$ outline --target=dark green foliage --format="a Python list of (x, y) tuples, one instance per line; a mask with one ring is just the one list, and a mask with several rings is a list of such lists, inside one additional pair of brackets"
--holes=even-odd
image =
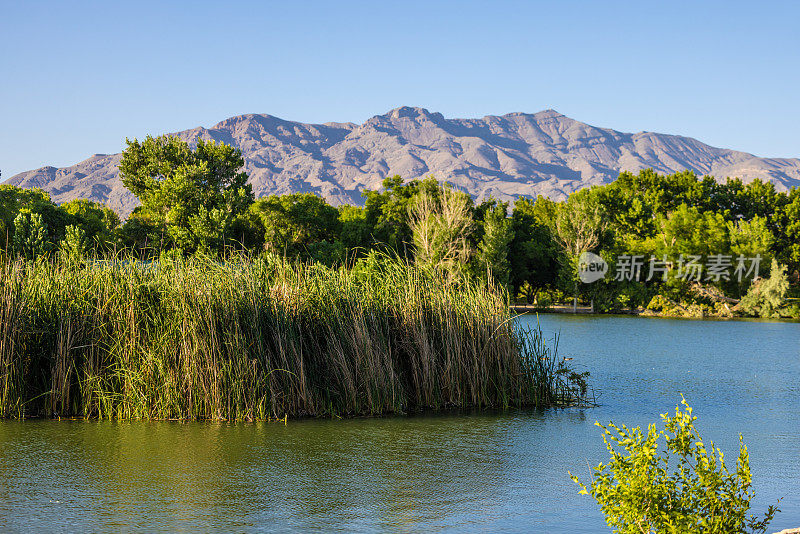
[(773, 220), (779, 220), (778, 229), (775, 233), (776, 242), (775, 246), (776, 256), (780, 261), (788, 266), (791, 273), (799, 272), (800, 268), (800, 188), (793, 188), (787, 196), (787, 199), (780, 211), (772, 216)]
[(359, 254), (364, 253), (372, 246), (372, 241), (373, 229), (367, 219), (367, 213), (365, 209), (360, 207), (348, 205), (343, 205), (339, 207), (340, 239), (345, 249)]
[(608, 186), (597, 188), (597, 195), (611, 217), (611, 222), (624, 233), (638, 235), (642, 237), (652, 237), (657, 229), (653, 222), (656, 215), (666, 215), (682, 204), (700, 209), (704, 211), (710, 209), (712, 205), (711, 197), (718, 184), (710, 177), (699, 179), (693, 173), (688, 171), (669, 175), (660, 175), (651, 169), (646, 169), (637, 174), (626, 172), (621, 173), (618, 179)]
[[(611, 264), (611, 276), (591, 285), (579, 285), (578, 290), (583, 299), (595, 301), (603, 311), (626, 310), (646, 306), (656, 294), (683, 304), (684, 309), (696, 307), (726, 314), (734, 313), (737, 308), (730, 309), (746, 291), (753, 277), (743, 280), (708, 277), (705, 271), (701, 280), (688, 282), (677, 277), (681, 256), (699, 255), (704, 263), (713, 255), (730, 256), (734, 264), (739, 256), (746, 258), (760, 257), (762, 264), (769, 265), (771, 258), (778, 258), (793, 273), (797, 264), (792, 240), (797, 229), (798, 209), (791, 204), (798, 194), (796, 188), (787, 194), (776, 192), (773, 185), (756, 180), (747, 184), (733, 178), (721, 184), (708, 177), (698, 178), (691, 171), (664, 176), (647, 169), (638, 174), (624, 173), (612, 184), (581, 191), (571, 196), (565, 207), (580, 196), (585, 205), (599, 204), (607, 224), (598, 237), (596, 250)], [(616, 266), (613, 259), (624, 254), (643, 256), (646, 269), (651, 256), (660, 260), (665, 257), (673, 268), (666, 283), (660, 277), (647, 282), (645, 272), (639, 282), (613, 280)], [(589, 246), (564, 247), (574, 242), (574, 224), (561, 224), (566, 231), (558, 231), (565, 212), (557, 203), (538, 202), (534, 208), (554, 231), (554, 238), (566, 250), (571, 247), (573, 255)], [(569, 292), (570, 277), (560, 276), (557, 288)], [(566, 222), (592, 220), (589, 216), (566, 217)], [(567, 263), (562, 272), (573, 272), (573, 268)], [(789, 292), (800, 290), (796, 284)]]
[(339, 211), (327, 203), (323, 198), (311, 193), (299, 193), (280, 196), (271, 196), (257, 200), (249, 209), (260, 225), (259, 229), (263, 234), (264, 250), (291, 257), (309, 258), (314, 256), (314, 251), (326, 250), (328, 257), (333, 249), (342, 247), (333, 245), (340, 233)]
[(499, 203), (485, 211), (483, 223), (483, 236), (479, 245), (478, 259), (488, 276), (491, 276), (496, 283), (503, 287), (508, 286), (510, 279), (509, 247), (514, 236), (512, 222), (507, 216), (507, 203)]
[(535, 202), (522, 198), (515, 203), (511, 219), (513, 236), (512, 240), (509, 246), (510, 276), (510, 284), (514, 295), (519, 294), (524, 286), (532, 290), (526, 295), (531, 303), (539, 290), (555, 284), (559, 265), (559, 250), (554, 240), (549, 226), (538, 218), (536, 214), (536, 205), (542, 206), (543, 202)]

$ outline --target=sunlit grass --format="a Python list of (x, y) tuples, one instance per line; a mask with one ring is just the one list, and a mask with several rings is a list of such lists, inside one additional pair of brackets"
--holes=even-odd
[(128, 262), (85, 264), (0, 261), (0, 417), (73, 416), (121, 419), (222, 419), (253, 420), (283, 417), (404, 413), (424, 409), (547, 406), (573, 403), (581, 396), (556, 354), (545, 345), (540, 332), (523, 332), (516, 328), (503, 293), (481, 284), (449, 285), (404, 263), (386, 261), (379, 269), (367, 272), (288, 263), (278, 260), (241, 258), (224, 264), (201, 258), (167, 264)]

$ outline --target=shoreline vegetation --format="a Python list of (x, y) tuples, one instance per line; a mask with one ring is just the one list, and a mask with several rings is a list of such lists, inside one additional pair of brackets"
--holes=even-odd
[[(31, 260), (40, 257), (106, 259), (124, 256), (148, 261), (201, 254), (222, 261), (238, 255), (276, 254), (293, 261), (336, 267), (367, 259), (374, 253), (388, 254), (423, 268), (441, 266), (449, 278), (465, 278), (490, 282), (507, 290), (513, 301), (544, 307), (580, 302), (601, 313), (628, 313), (633, 310), (662, 316), (800, 318), (800, 188), (780, 193), (772, 183), (729, 178), (722, 182), (687, 171), (664, 176), (646, 168), (637, 174), (623, 172), (614, 183), (579, 190), (560, 202), (543, 197), (517, 199), (512, 203), (490, 198), (477, 201), (454, 186), (431, 177), (408, 181), (397, 175), (384, 179), (381, 190), (363, 191), (363, 206), (333, 206), (315, 192), (274, 195), (256, 199), (243, 171), (241, 152), (226, 144), (200, 140), (194, 147), (174, 136), (128, 141), (119, 166), (122, 182), (141, 202), (124, 221), (107, 206), (81, 199), (56, 206), (45, 191), (0, 184), (0, 255)], [(602, 278), (581, 279), (581, 269), (603, 263)], [(594, 258), (589, 266), (582, 258), (587, 253)]]
[(657, 311), (640, 307), (636, 309), (620, 310), (611, 312), (593, 310), (592, 306), (580, 304), (574, 309), (572, 304), (541, 306), (522, 304), (511, 304), (510, 307), (513, 312), (520, 314), (558, 314), (577, 315), (600, 316), (615, 315), (652, 318), (694, 319), (765, 321), (794, 322), (800, 322), (800, 319), (791, 316), (766, 318), (743, 315), (719, 314), (703, 306), (687, 307), (680, 306), (674, 310), (661, 310)]
[[(364, 206), (332, 206), (315, 193), (301, 193), (255, 198), (237, 148), (201, 139), (193, 147), (173, 135), (127, 142), (119, 167), (123, 183), (142, 203), (124, 221), (106, 206), (81, 199), (57, 206), (44, 191), (0, 184), (0, 364), (0, 417), (77, 416), (120, 418), (255, 420), (286, 417), (400, 413), (429, 409), (564, 405), (581, 401), (586, 392), (585, 376), (568, 369), (538, 332), (518, 332), (509, 303), (518, 301), (545, 307), (560, 303), (590, 303), (594, 312), (617, 313), (633, 310), (670, 316), (800, 317), (800, 189), (777, 193), (773, 184), (729, 179), (723, 183), (688, 172), (662, 176), (651, 170), (622, 174), (614, 183), (577, 191), (563, 201), (519, 198), (514, 205), (491, 198), (478, 203), (467, 194), (432, 177), (405, 182), (399, 175), (384, 179), (382, 190), (363, 192)], [(588, 252), (609, 276), (582, 284), (582, 258)], [(727, 270), (737, 258), (748, 270)]]
[[(43, 191), (0, 185), (0, 418), (55, 417), (124, 420), (284, 420), (288, 418), (370, 416), (436, 411), (588, 405), (587, 372), (577, 373), (538, 329), (526, 331), (516, 319), (517, 301), (547, 309), (565, 302), (587, 304), (591, 312), (692, 317), (800, 317), (800, 190), (778, 193), (773, 184), (728, 179), (724, 184), (686, 171), (663, 177), (651, 170), (622, 174), (614, 183), (577, 191), (560, 203), (543, 197), (516, 200), (509, 218), (509, 203), (489, 198), (478, 205), (469, 195), (431, 177), (406, 183), (399, 175), (384, 180), (382, 191), (364, 191), (365, 205), (334, 207), (312, 192), (255, 199), (238, 149), (202, 139), (193, 147), (175, 136), (128, 141), (119, 166), (123, 183), (142, 202), (124, 222), (106, 206), (79, 199), (57, 207)], [(698, 465), (698, 474), (673, 480), (661, 472), (654, 482), (659, 491), (677, 487), (688, 504), (676, 514), (685, 526), (701, 524), (690, 508), (731, 477), (725, 469), (704, 481), (709, 461), (702, 441), (691, 451), (683, 445), (695, 439), (690, 408), (664, 423), (683, 430), (667, 440), (670, 450), (694, 461), (679, 466)], [(613, 449), (610, 472), (597, 467), (591, 489), (613, 526), (628, 497), (652, 494), (607, 484), (641, 457), (657, 463), (654, 429), (646, 438), (623, 427), (612, 439), (632, 453), (624, 458)], [(722, 489), (738, 493), (730, 505), (746, 513), (750, 499), (746, 449), (741, 450), (736, 479)], [(749, 523), (763, 530), (774, 512), (771, 507), (764, 521)]]
[(509, 311), (507, 294), (489, 284), (444, 281), (439, 270), (425, 270), (384, 255), (371, 265), (331, 268), (316, 264), (291, 263), (277, 256), (231, 258), (225, 263), (199, 256), (171, 261), (66, 262), (46, 259), (0, 261), (0, 416), (7, 418), (42, 417), (80, 417), (110, 419), (262, 420), (303, 417), (400, 414), (425, 410), (562, 406), (578, 404), (586, 397), (586, 375), (573, 372), (539, 331), (522, 331)]

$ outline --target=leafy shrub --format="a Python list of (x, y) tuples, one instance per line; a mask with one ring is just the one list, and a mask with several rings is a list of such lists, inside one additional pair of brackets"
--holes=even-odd
[(29, 259), (33, 259), (47, 252), (48, 244), (46, 240), (47, 232), (47, 225), (45, 224), (41, 215), (37, 213), (20, 213), (14, 220), (14, 226), (13, 249), (18, 256)]
[(770, 271), (772, 275), (767, 279), (759, 279), (754, 281), (747, 293), (741, 300), (739, 306), (745, 312), (752, 315), (769, 318), (780, 316), (779, 309), (785, 300), (789, 287), (789, 282), (785, 266), (780, 265), (773, 259)]
[[(591, 494), (600, 505), (609, 526), (617, 533), (628, 534), (697, 532), (702, 533), (726, 533), (764, 532), (778, 509), (771, 505), (762, 520), (748, 514), (753, 493), (748, 451), (740, 434), (740, 448), (735, 471), (731, 473), (725, 465), (723, 452), (710, 442), (706, 445), (695, 426), (691, 408), (683, 398), (684, 411), (677, 406), (674, 417), (662, 413), (665, 430), (657, 431), (655, 424), (649, 425), (646, 437), (638, 426), (630, 429), (609, 423), (608, 427), (596, 423), (604, 432), (603, 439), (611, 456), (610, 462), (593, 467), (593, 478), (589, 488), (570, 473), (572, 480), (581, 487), (580, 494)], [(666, 442), (666, 451), (660, 448), (658, 441), (663, 434)]]
[(59, 250), (65, 262), (74, 262), (79, 261), (86, 256), (87, 250), (86, 236), (85, 231), (76, 225), (68, 225), (65, 230), (65, 238), (59, 246)]
[(647, 309), (659, 312), (662, 311), (666, 311), (672, 307), (672, 303), (667, 298), (660, 294), (656, 294), (651, 300), (646, 307)]

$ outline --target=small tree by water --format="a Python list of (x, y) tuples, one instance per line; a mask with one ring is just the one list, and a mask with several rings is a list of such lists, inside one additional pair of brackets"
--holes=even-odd
[[(675, 416), (660, 415), (666, 429), (657, 431), (655, 424), (651, 424), (645, 437), (640, 427), (630, 428), (609, 423), (608, 427), (596, 423), (604, 432), (603, 439), (611, 456), (610, 462), (593, 467), (593, 477), (589, 488), (570, 472), (572, 480), (581, 487), (580, 494), (591, 494), (600, 505), (609, 526), (616, 532), (622, 534), (675, 533), (763, 533), (779, 509), (770, 505), (762, 520), (749, 514), (751, 500), (754, 496), (748, 451), (740, 434), (740, 447), (735, 471), (730, 472), (725, 464), (723, 452), (711, 442), (705, 443), (694, 425), (696, 418), (684, 398), (683, 409), (676, 407)], [(663, 434), (666, 442), (666, 451), (657, 443)]]

